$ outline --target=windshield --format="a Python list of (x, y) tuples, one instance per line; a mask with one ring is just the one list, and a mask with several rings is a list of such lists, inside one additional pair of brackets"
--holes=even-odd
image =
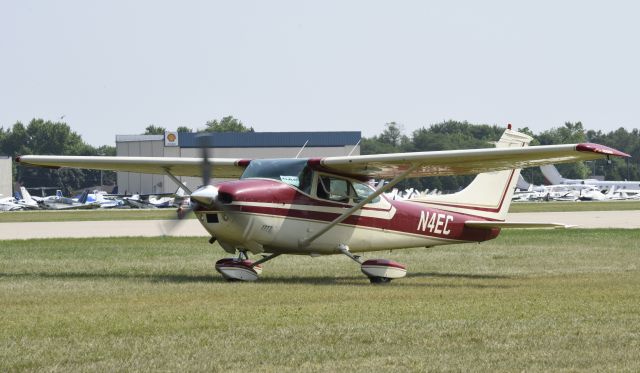
[(277, 180), (288, 184), (307, 192), (311, 183), (311, 172), (307, 166), (307, 159), (257, 159), (251, 161), (249, 165), (242, 174), (241, 179), (254, 178), (265, 178)]

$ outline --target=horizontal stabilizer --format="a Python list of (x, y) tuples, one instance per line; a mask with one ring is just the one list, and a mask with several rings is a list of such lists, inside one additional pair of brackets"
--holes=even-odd
[(558, 223), (550, 223), (528, 222), (516, 222), (494, 221), (466, 221), (464, 226), (471, 228), (518, 228), (522, 229), (537, 228), (568, 228), (575, 227), (575, 225), (570, 225)]

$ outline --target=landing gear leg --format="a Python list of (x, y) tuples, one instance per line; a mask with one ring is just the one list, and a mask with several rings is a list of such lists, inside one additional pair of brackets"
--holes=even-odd
[(252, 267), (258, 266), (262, 264), (281, 255), (282, 254), (272, 254), (268, 256), (265, 256), (261, 259), (257, 261), (252, 264)]
[(337, 249), (343, 254), (347, 256), (361, 265), (361, 270), (369, 279), (371, 283), (378, 284), (389, 283), (392, 279), (399, 278), (406, 276), (406, 266), (391, 260), (379, 259), (373, 259), (362, 261), (360, 256), (355, 255), (349, 251), (349, 246), (342, 244), (340, 244)]
[(343, 254), (350, 258), (356, 262), (360, 264), (362, 264), (362, 261), (360, 256), (352, 254), (350, 251), (348, 246), (343, 244), (341, 244), (338, 246), (338, 250)]

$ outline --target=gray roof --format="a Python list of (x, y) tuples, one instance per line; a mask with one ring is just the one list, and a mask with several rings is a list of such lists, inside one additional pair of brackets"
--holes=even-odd
[[(225, 148), (262, 147), (302, 147), (308, 140), (307, 147), (336, 147), (357, 144), (361, 137), (361, 131), (339, 131), (335, 132), (249, 132), (243, 133), (229, 132), (211, 133), (207, 143), (208, 147)], [(179, 133), (179, 146), (183, 148), (190, 148), (202, 146), (196, 133)]]

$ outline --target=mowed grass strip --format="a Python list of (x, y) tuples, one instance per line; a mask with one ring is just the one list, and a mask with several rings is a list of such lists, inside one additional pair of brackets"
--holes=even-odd
[(622, 200), (618, 201), (591, 201), (569, 202), (562, 202), (554, 201), (546, 202), (542, 201), (538, 202), (515, 202), (510, 205), (509, 212), (513, 213), (522, 212), (555, 212), (588, 211), (615, 211), (640, 210), (640, 200)]
[(31, 370), (62, 371), (76, 370), (207, 371), (533, 371), (640, 371), (640, 235), (637, 230), (507, 231), (490, 243), (369, 253), (366, 258), (381, 257), (408, 263), (409, 277), (382, 286), (370, 285), (354, 262), (343, 256), (317, 258), (285, 256), (266, 263), (262, 278), (257, 283), (226, 283), (213, 270), (214, 261), (227, 255), (201, 238), (141, 238), (2, 241), (0, 254), (0, 371)]
[[(30, 210), (20, 211), (0, 212), (0, 223), (5, 222), (42, 222), (65, 221), (95, 221), (118, 220), (158, 220), (177, 219), (176, 208), (168, 208), (166, 209), (103, 209), (81, 210)], [(195, 214), (189, 213), (186, 218), (194, 218)]]

